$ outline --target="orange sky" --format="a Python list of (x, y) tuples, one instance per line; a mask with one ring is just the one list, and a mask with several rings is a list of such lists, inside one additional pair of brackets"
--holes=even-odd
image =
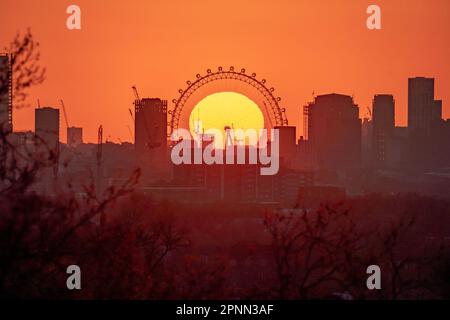
[[(83, 126), (85, 141), (96, 141), (96, 131), (99, 124), (104, 126), (104, 135), (114, 141), (131, 139), (127, 126), (132, 124), (128, 112), (133, 99), (131, 85), (136, 85), (142, 96), (162, 97), (170, 101), (178, 96), (178, 88), (184, 88), (186, 80), (192, 80), (196, 73), (205, 73), (207, 68), (228, 67), (232, 65), (257, 73), (259, 79), (265, 77), (281, 98), (291, 124), (301, 124), (300, 107), (310, 99), (313, 91), (317, 94), (335, 92), (353, 95), (363, 116), (375, 93), (393, 93), (396, 100), (396, 120), (399, 125), (406, 125), (407, 113), (407, 78), (413, 76), (431, 76), (436, 78), (436, 98), (443, 100), (443, 118), (450, 118), (450, 0), (390, 0), (386, 1), (334, 0), (282, 0), (278, 1), (258, 0), (184, 0), (180, 1), (166, 0), (0, 0), (0, 46), (4, 47), (16, 33), (30, 27), (42, 48), (42, 63), (47, 69), (47, 78), (44, 84), (30, 91), (29, 101), (34, 104), (38, 97), (43, 105), (58, 105), (59, 98), (63, 98), (67, 107), (70, 125)], [(71, 4), (80, 5), (82, 12), (82, 31), (70, 31), (66, 29), (66, 7)], [(378, 4), (382, 10), (382, 31), (371, 31), (366, 28), (366, 9), (369, 4)], [(14, 130), (34, 129), (34, 110), (29, 108), (14, 111)], [(61, 120), (61, 140), (65, 141), (65, 125)]]

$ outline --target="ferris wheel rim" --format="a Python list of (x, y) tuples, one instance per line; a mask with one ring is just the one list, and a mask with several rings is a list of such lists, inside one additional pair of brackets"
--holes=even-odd
[(236, 71), (233, 65), (228, 70), (224, 70), (223, 67), (218, 67), (217, 72), (207, 68), (205, 76), (197, 73), (194, 81), (186, 81), (187, 86), (185, 90), (179, 89), (178, 91), (179, 95), (178, 99), (173, 99), (172, 102), (174, 106), (168, 113), (171, 117), (170, 121), (168, 125), (170, 129), (169, 136), (178, 128), (183, 109), (190, 97), (198, 90), (209, 83), (222, 80), (234, 80), (243, 82), (253, 87), (269, 102), (270, 110), (266, 111), (268, 117), (272, 116), (276, 126), (285, 126), (289, 124), (286, 115), (286, 109), (281, 107), (279, 103), (282, 99), (276, 96), (272, 93), (276, 90), (273, 87), (267, 88), (265, 79), (258, 80), (255, 73), (248, 75), (245, 68), (240, 69), (240, 71)]

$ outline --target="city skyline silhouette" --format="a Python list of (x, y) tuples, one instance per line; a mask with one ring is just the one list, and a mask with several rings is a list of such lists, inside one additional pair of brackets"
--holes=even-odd
[[(131, 85), (137, 85), (143, 97), (159, 97), (170, 101), (178, 96), (178, 89), (185, 87), (186, 80), (193, 80), (197, 73), (205, 74), (208, 68), (236, 66), (247, 68), (248, 72), (256, 72), (258, 77), (268, 79), (268, 86), (276, 87), (276, 95), (282, 97), (290, 124), (297, 126), (297, 136), (303, 131), (302, 106), (312, 100), (312, 91), (317, 95), (335, 92), (353, 96), (360, 109), (360, 118), (365, 117), (374, 95), (384, 93), (394, 95), (396, 102), (396, 125), (407, 126), (407, 78), (420, 76), (436, 78), (436, 96), (443, 100), (443, 118), (450, 116), (446, 101), (450, 101), (449, 61), (450, 47), (443, 39), (448, 38), (448, 1), (412, 1), (405, 7), (402, 2), (380, 2), (383, 12), (383, 30), (368, 30), (365, 26), (365, 2), (343, 3), (337, 1), (312, 3), (302, 2), (287, 2), (280, 6), (269, 3), (257, 4), (250, 2), (238, 8), (237, 3), (215, 6), (206, 3), (184, 4), (180, 2), (154, 3), (135, 1), (129, 6), (119, 9), (119, 2), (96, 3), (81, 1), (83, 29), (73, 31), (67, 30), (64, 23), (66, 17), (64, 3), (51, 3), (45, 8), (46, 22), (39, 18), (43, 8), (36, 4), (17, 1), (5, 1), (4, 10), (15, 12), (1, 21), (0, 36), (2, 47), (18, 32), (30, 27), (41, 44), (43, 65), (47, 67), (47, 79), (43, 84), (31, 89), (27, 102), (34, 107), (38, 98), (41, 105), (59, 107), (59, 99), (64, 99), (73, 125), (84, 127), (85, 142), (96, 142), (98, 124), (104, 125), (106, 134), (113, 142), (132, 141), (127, 127), (130, 123), (128, 112), (133, 100)], [(33, 130), (33, 107), (15, 110), (15, 130)], [(327, 35), (332, 29), (335, 37), (331, 38)], [(61, 140), (65, 141), (65, 132), (61, 132)], [(309, 25), (316, 25), (311, 33)], [(124, 21), (118, 25), (112, 21)]]

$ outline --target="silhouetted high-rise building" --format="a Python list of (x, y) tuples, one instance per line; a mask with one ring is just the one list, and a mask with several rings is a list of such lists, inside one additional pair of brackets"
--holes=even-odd
[(359, 108), (354, 102), (352, 97), (333, 93), (331, 94), (317, 96), (314, 101), (308, 105), (308, 140), (310, 141), (315, 160), (319, 169), (324, 170), (341, 171), (348, 172), (361, 167), (361, 121), (359, 117)]
[(83, 134), (83, 129), (80, 127), (68, 127), (67, 130), (67, 145), (69, 145), (71, 147), (75, 147), (83, 143), (82, 132)]
[(293, 167), (296, 160), (297, 145), (296, 144), (296, 126), (275, 126), (274, 129), (278, 129), (279, 135), (279, 155), (281, 159), (283, 164), (291, 168)]
[(154, 153), (164, 151), (166, 150), (167, 142), (167, 101), (156, 98), (146, 98), (136, 101), (135, 108), (135, 147), (136, 151), (139, 156), (144, 156), (150, 152)]
[(433, 121), (437, 118), (441, 119), (441, 112), (440, 110), (442, 106), (439, 102), (434, 100), (434, 78), (415, 77), (417, 78), (408, 78), (408, 128), (412, 133), (419, 131), (425, 134), (429, 134)]
[(10, 56), (6, 54), (2, 54), (0, 57), (0, 129), (7, 131), (12, 131), (12, 72)]
[(443, 123), (442, 116), (442, 101), (434, 99), (434, 78), (417, 77), (408, 79), (408, 120), (409, 142), (409, 159), (411, 164), (416, 168), (420, 170), (428, 170), (439, 165), (445, 165), (442, 161), (444, 158), (442, 154), (446, 144), (442, 139), (443, 133), (441, 132)]
[(135, 150), (138, 162), (143, 172), (144, 179), (156, 180), (167, 178), (170, 166), (167, 157), (167, 101), (156, 98), (145, 98), (135, 101)]
[(438, 123), (442, 121), (442, 100), (435, 100), (432, 114), (432, 122), (435, 123), (437, 122)]
[(372, 153), (373, 145), (373, 122), (371, 118), (365, 117), (362, 121), (361, 137), (362, 141), (361, 146), (362, 144), (362, 166), (365, 167), (371, 167), (373, 163), (373, 151)]
[(40, 139), (39, 144), (43, 144), (45, 149), (54, 152), (59, 152), (59, 109), (48, 107), (35, 109), (35, 132), (36, 136)]
[(373, 102), (373, 132), (372, 147), (375, 163), (377, 166), (384, 165), (387, 157), (386, 153), (388, 140), (392, 138), (394, 134), (395, 122), (395, 102), (392, 95), (375, 95)]

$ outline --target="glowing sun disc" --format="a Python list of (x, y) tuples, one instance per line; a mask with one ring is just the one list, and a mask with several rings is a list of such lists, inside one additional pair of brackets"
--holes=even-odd
[(191, 112), (189, 119), (189, 128), (192, 135), (200, 133), (196, 122), (201, 121), (203, 131), (210, 129), (219, 129), (225, 137), (225, 126), (236, 130), (240, 129), (244, 130), (253, 129), (259, 132), (260, 129), (264, 128), (264, 117), (258, 105), (246, 96), (242, 94), (234, 92), (219, 92), (207, 96), (197, 103)]

